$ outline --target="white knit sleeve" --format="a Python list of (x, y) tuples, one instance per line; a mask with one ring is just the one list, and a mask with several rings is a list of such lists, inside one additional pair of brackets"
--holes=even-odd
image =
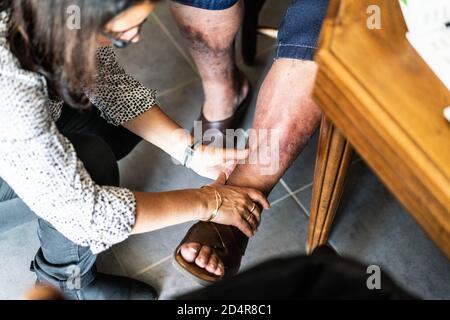
[(48, 94), (42, 77), (20, 69), (5, 47), (0, 47), (0, 175), (14, 190), (19, 197), (39, 216), (52, 224), (56, 229), (73, 242), (83, 246), (89, 246), (92, 252), (96, 254), (124, 240), (128, 237), (135, 222), (136, 205), (134, 195), (127, 189), (97, 185), (91, 178), (79, 159), (72, 144), (58, 132), (55, 124), (51, 119), (48, 108)]

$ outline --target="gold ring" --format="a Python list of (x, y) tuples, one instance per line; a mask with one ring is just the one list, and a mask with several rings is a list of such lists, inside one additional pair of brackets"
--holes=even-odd
[(253, 213), (256, 208), (256, 203), (253, 203), (253, 206), (251, 210), (250, 209), (250, 213)]
[(249, 222), (250, 222), (252, 215), (251, 213), (247, 212), (247, 214), (245, 218), (246, 221)]

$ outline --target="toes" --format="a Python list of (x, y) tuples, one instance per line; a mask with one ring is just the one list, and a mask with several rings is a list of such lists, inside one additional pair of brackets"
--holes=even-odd
[(180, 250), (181, 254), (186, 261), (190, 263), (196, 263), (199, 267), (203, 268), (207, 271), (218, 276), (224, 276), (224, 266), (217, 254), (213, 253), (210, 247), (206, 246), (196, 243), (188, 243), (182, 245)]
[(182, 256), (187, 262), (192, 263), (196, 260), (200, 252), (202, 245), (197, 243), (186, 243), (188, 244), (183, 244), (180, 251)]
[(209, 272), (213, 274), (217, 273), (216, 272), (217, 266), (218, 268), (219, 259), (216, 254), (212, 254), (208, 263), (205, 269)]
[(217, 255), (213, 255), (217, 257), (217, 263), (218, 261), (216, 269), (213, 273), (218, 276), (223, 276), (224, 274), (224, 266), (222, 262), (218, 256)]
[(209, 262), (212, 252), (210, 248), (206, 246), (203, 246), (200, 251), (195, 261), (195, 262), (199, 267), (204, 268), (206, 267)]
[(217, 269), (216, 270), (215, 275), (220, 276), (220, 277), (224, 276), (224, 269), (223, 265), (219, 265)]

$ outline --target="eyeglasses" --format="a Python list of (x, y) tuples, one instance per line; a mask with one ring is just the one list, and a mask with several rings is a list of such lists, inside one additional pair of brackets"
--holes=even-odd
[[(120, 32), (110, 33), (106, 32), (102, 32), (102, 35), (106, 37), (109, 41), (110, 40), (113, 45), (118, 48), (121, 49), (125, 48), (132, 44), (137, 37), (139, 37), (142, 31), (143, 25), (147, 22), (148, 18), (142, 22), (138, 25), (127, 30)], [(131, 39), (127, 40), (120, 39), (126, 34), (126, 33), (133, 29), (137, 29), (136, 33)]]

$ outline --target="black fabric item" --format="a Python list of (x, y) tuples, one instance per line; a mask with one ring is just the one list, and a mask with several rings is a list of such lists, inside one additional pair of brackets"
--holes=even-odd
[(131, 152), (143, 139), (121, 126), (117, 127), (109, 123), (100, 116), (100, 112), (97, 108), (93, 107), (91, 109), (83, 111), (76, 110), (66, 105), (62, 108), (62, 113), (56, 124), (61, 133), (66, 136), (69, 134), (79, 133), (98, 136), (102, 138), (109, 146), (113, 152), (117, 161), (121, 160)]
[(307, 300), (326, 299), (350, 300), (354, 299), (371, 300), (407, 300), (415, 298), (396, 285), (386, 273), (381, 273), (381, 290), (368, 290), (367, 285), (367, 280), (371, 274), (367, 274), (367, 267), (353, 261), (331, 254), (329, 250), (320, 250), (312, 256), (302, 256), (290, 258), (276, 259), (253, 268), (237, 276), (204, 289), (181, 296), (179, 299), (186, 300), (278, 300), (301, 299)]

